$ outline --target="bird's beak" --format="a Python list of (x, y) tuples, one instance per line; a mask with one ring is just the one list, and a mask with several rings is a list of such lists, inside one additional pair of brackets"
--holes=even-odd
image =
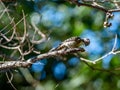
[(90, 44), (90, 40), (88, 38), (84, 38), (82, 39), (86, 47), (87, 46)]

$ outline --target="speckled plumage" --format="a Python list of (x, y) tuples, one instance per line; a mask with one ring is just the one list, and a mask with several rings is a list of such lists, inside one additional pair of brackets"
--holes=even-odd
[(64, 41), (60, 44), (59, 45), (59, 46), (50, 50), (51, 51), (60, 50), (70, 48), (76, 48), (80, 46), (81, 45), (87, 45), (85, 46), (89, 45), (90, 41), (89, 39), (85, 38), (81, 39), (80, 37), (72, 37), (70, 38), (69, 38)]

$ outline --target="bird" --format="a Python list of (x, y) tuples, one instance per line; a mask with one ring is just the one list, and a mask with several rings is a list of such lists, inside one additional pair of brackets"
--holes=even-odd
[(64, 50), (72, 48), (77, 48), (82, 45), (88, 46), (90, 44), (90, 40), (87, 38), (83, 38), (76, 36), (74, 37), (72, 37), (67, 39), (58, 45), (58, 47), (54, 48), (51, 49), (50, 52), (53, 51), (63, 50), (64, 48)]

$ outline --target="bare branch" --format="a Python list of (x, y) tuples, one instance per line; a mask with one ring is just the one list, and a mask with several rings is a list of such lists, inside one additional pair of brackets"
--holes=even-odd
[[(32, 23), (32, 25), (35, 30), (33, 37), (34, 38), (30, 41), (35, 44), (39, 44), (45, 41), (47, 40), (45, 39), (47, 39), (45, 34), (41, 32), (35, 24), (36, 23)], [(36, 31), (42, 38), (42, 39), (35, 41), (34, 39)]]
[(66, 51), (62, 50), (56, 51), (52, 51), (47, 53), (41, 54), (33, 58), (31, 58), (25, 61), (18, 60), (14, 61), (5, 61), (0, 63), (0, 70), (12, 69), (22, 67), (27, 68), (28, 67), (35, 62), (42, 59), (47, 58), (54, 57), (62, 55), (62, 56), (65, 55), (74, 53), (79, 52), (83, 52), (83, 49), (79, 48), (75, 48), (71, 49), (67, 49)]
[(96, 4), (95, 3), (91, 4), (82, 3), (77, 0), (66, 0), (69, 1), (79, 6), (85, 6), (94, 8), (104, 11), (102, 12), (107, 12), (109, 11), (104, 8), (105, 7), (99, 6)]
[(103, 59), (108, 56), (114, 54), (119, 54), (120, 52), (120, 51), (117, 51), (116, 48), (117, 40), (117, 36), (116, 34), (114, 44), (112, 50), (106, 54), (99, 58), (94, 60), (89, 60), (81, 57), (80, 60), (82, 60), (82, 61), (90, 63), (95, 64)]
[(113, 53), (116, 49), (117, 41), (117, 35), (116, 33), (115, 38), (114, 44), (112, 49)]
[(26, 24), (26, 20), (25, 15), (23, 10), (22, 10), (24, 22), (24, 32), (21, 42), (22, 44), (24, 42), (26, 37), (27, 32), (26, 28), (27, 30)]
[(119, 9), (118, 5), (116, 9), (108, 9), (105, 7), (97, 3), (102, 3), (102, 4), (106, 2), (112, 3), (116, 5), (117, 3), (117, 6), (119, 2), (120, 3), (119, 1), (113, 1), (107, 0), (101, 1), (87, 0), (81, 0), (84, 2), (82, 2), (78, 0), (67, 0), (65, 1), (72, 2), (72, 3), (77, 5), (80, 6), (85, 6), (95, 8), (100, 10), (106, 13), (109, 12), (116, 12), (120, 11), (120, 7)]
[(8, 83), (10, 83), (10, 85), (14, 88), (12, 89), (17, 90), (13, 84), (12, 85), (13, 74), (10, 70), (9, 73), (11, 74), (10, 78), (7, 71), (6, 74), (6, 76), (8, 80)]
[[(103, 25), (104, 25), (105, 28), (108, 27), (112, 26), (112, 23), (109, 22), (109, 18), (110, 20), (114, 15), (111, 13), (115, 12), (119, 12), (120, 10), (119, 5), (118, 7), (119, 4), (117, 3), (120, 3), (120, 2), (119, 2), (115, 0), (116, 1), (104, 0), (100, 1), (94, 0), (81, 0), (83, 1), (79, 0), (81, 1), (77, 0), (65, 0), (67, 1), (71, 3), (71, 2), (76, 5), (80, 7), (80, 6), (84, 6), (89, 7), (103, 11), (105, 14), (106, 12), (106, 18)], [(105, 2), (106, 4), (106, 2), (110, 4), (114, 4), (114, 7), (111, 8), (104, 5)]]

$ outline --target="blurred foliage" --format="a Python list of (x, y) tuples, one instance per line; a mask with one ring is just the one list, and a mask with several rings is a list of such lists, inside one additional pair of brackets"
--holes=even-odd
[[(58, 0), (23, 0), (17, 0), (16, 2), (12, 2), (4, 3), (6, 7), (8, 7), (10, 11), (9, 12), (10, 16), (15, 18), (15, 22), (17, 22), (23, 17), (22, 14), (22, 9), (25, 12), (27, 21), (30, 24), (33, 20), (41, 30), (43, 32), (49, 36), (50, 40), (46, 42), (39, 45), (36, 45), (36, 48), (44, 53), (51, 49), (52, 47), (56, 47), (60, 42), (70, 37), (75, 36), (85, 37), (90, 39), (91, 43), (88, 47), (85, 47), (86, 51), (86, 53), (82, 53), (81, 56), (82, 57), (88, 58), (92, 60), (96, 59), (101, 56), (105, 54), (111, 50), (114, 43), (114, 39), (116, 32), (118, 35), (118, 40), (117, 47), (119, 50), (120, 46), (120, 28), (119, 30), (120, 24), (120, 13), (118, 12), (114, 13), (115, 17), (111, 21), (113, 25), (109, 28), (103, 28), (103, 23), (105, 18), (105, 14), (102, 12), (98, 10), (86, 7), (78, 7), (74, 5), (68, 3), (64, 1)], [(72, 55), (71, 56), (67, 56), (67, 61), (57, 60), (60, 58), (51, 58), (43, 60), (42, 60), (33, 64), (29, 69), (29, 74), (28, 72), (18, 68), (17, 72), (13, 70), (12, 70), (14, 77), (12, 81), (13, 85), (19, 90), (74, 90), (119, 90), (120, 88), (120, 78), (119, 74), (120, 74), (119, 70), (117, 71), (112, 70), (115, 74), (109, 72), (96, 70), (93, 70), (84, 63), (78, 60), (79, 59)], [(120, 67), (120, 55), (113, 55), (106, 58), (97, 64), (95, 65), (90, 65), (96, 68), (104, 68), (105, 70), (112, 69), (118, 67)], [(1, 73), (0, 76), (0, 89), (2, 90), (4, 88), (5, 90), (10, 89), (8, 90), (13, 90), (13, 87), (8, 83), (6, 82), (8, 81), (6, 77), (5, 73)], [(0, 18), (0, 29), (4, 28), (4, 27), (10, 23), (9, 16), (8, 18), (6, 14)], [(17, 26), (17, 31), (22, 34), (24, 29), (23, 24), (24, 23), (19, 23)], [(35, 85), (31, 84), (34, 80), (39, 82), (39, 84)], [(30, 28), (26, 28), (28, 29), (30, 34), (32, 34), (33, 33)], [(34, 57), (36, 55), (31, 54), (31, 55), (26, 58)], [(1, 4), (0, 6), (0, 10), (4, 9)], [(11, 29), (12, 27), (10, 26), (6, 29)], [(30, 78), (31, 82), (28, 82)], [(5, 53), (9, 54), (9, 52)], [(9, 76), (11, 76), (10, 74), (9, 72)]]

